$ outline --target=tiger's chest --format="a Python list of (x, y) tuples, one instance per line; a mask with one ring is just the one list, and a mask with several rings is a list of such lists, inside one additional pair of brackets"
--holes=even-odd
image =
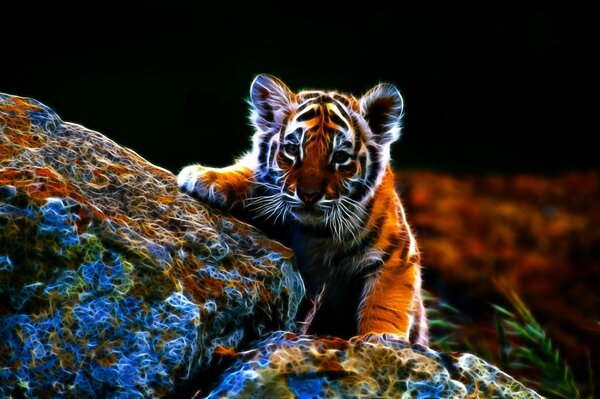
[(308, 295), (317, 295), (323, 285), (327, 285), (328, 290), (333, 290), (338, 286), (344, 286), (346, 281), (357, 275), (361, 275), (361, 271), (372, 261), (371, 250), (365, 243), (355, 248), (351, 245), (344, 245), (334, 240), (330, 237), (316, 236), (312, 234), (300, 231), (291, 231), (289, 244), (293, 250), (296, 258), (297, 267), (303, 276)]
[(341, 245), (330, 239), (296, 232), (292, 236), (290, 245), (294, 251), (297, 266), (302, 276), (306, 290), (306, 296), (298, 312), (298, 320), (305, 320), (313, 309), (316, 301), (316, 313), (309, 329), (310, 333), (335, 335), (341, 337), (350, 337), (357, 333), (357, 317), (365, 286), (369, 278), (362, 270), (368, 270), (368, 265), (373, 262), (371, 255), (373, 251), (367, 247), (353, 248), (347, 245)]

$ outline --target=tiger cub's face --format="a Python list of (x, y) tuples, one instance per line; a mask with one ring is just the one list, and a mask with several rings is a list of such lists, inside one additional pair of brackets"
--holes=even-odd
[(259, 75), (254, 81), (251, 88), (252, 121), (257, 130), (254, 139), (254, 151), (258, 161), (257, 177), (266, 194), (253, 198), (249, 205), (254, 206), (259, 214), (281, 220), (293, 219), (302, 224), (328, 228), (341, 239), (347, 233), (354, 235), (362, 225), (366, 214), (365, 207), (374, 194), (389, 161), (389, 145), (399, 137), (403, 103), (400, 94), (394, 86), (383, 84), (376, 86), (359, 99), (332, 91), (305, 91), (294, 93), (278, 79), (268, 75)]

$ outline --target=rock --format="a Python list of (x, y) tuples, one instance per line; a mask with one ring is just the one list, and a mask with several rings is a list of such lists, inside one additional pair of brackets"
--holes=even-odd
[(299, 275), (293, 271), (289, 250), (263, 237), (249, 226), (211, 210), (178, 191), (174, 174), (155, 166), (98, 133), (75, 124), (62, 122), (53, 111), (34, 100), (1, 94), (0, 107), (0, 397), (160, 397), (188, 390), (198, 372), (213, 367), (220, 353), (244, 348), (249, 342), (268, 331), (293, 328), (293, 319), (303, 291)]
[(444, 398), (495, 399), (506, 398), (535, 399), (541, 397), (492, 365), (471, 354), (458, 354), (446, 355), (418, 345), (411, 346), (394, 335), (386, 334), (358, 337), (347, 341), (336, 338), (317, 338), (284, 333), (277, 333), (257, 345), (258, 350), (239, 354), (240, 359), (226, 372), (218, 387), (210, 394), (208, 398), (246, 398), (250, 397), (273, 398), (295, 397), (302, 398), (340, 397), (347, 398)]
[(295, 335), (294, 317), (304, 289), (288, 249), (263, 237), (257, 230), (205, 206), (178, 191), (174, 175), (99, 134), (72, 123), (62, 122), (54, 112), (35, 100), (0, 94), (0, 397), (104, 397), (109, 398), (200, 397), (369, 397), (536, 398), (540, 397), (493, 366), (472, 355), (444, 355), (423, 347), (411, 346), (392, 335), (372, 335), (346, 341), (336, 338)]

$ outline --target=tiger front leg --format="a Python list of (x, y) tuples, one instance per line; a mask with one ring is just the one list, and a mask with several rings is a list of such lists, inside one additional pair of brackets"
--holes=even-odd
[[(418, 265), (412, 265), (401, 273), (396, 272), (400, 267), (389, 266), (383, 269), (376, 278), (374, 276), (366, 288), (359, 312), (359, 335), (374, 333), (394, 333), (407, 340), (414, 320), (415, 310), (420, 305), (421, 298), (417, 290), (420, 290), (420, 277)], [(422, 333), (417, 331), (417, 337), (409, 337), (412, 343), (427, 344), (426, 330)], [(421, 319), (415, 321), (421, 324)]]
[(181, 190), (201, 200), (221, 209), (228, 210), (241, 205), (249, 195), (252, 186), (253, 176), (252, 170), (248, 167), (243, 165), (236, 164), (223, 168), (213, 168), (200, 165), (194, 165), (188, 166), (182, 169), (177, 178), (177, 184)]

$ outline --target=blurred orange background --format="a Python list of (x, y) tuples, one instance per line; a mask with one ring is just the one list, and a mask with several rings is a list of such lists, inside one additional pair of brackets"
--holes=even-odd
[[(600, 280), (600, 180), (596, 171), (564, 173), (553, 176), (526, 174), (502, 175), (454, 175), (425, 171), (397, 171), (398, 187), (407, 210), (409, 220), (415, 231), (422, 255), (425, 288), (434, 295), (462, 311), (472, 321), (459, 326), (465, 339), (485, 340), (493, 326), (491, 303), (507, 306), (504, 292), (507, 288), (515, 291), (556, 344), (565, 362), (573, 369), (577, 380), (585, 384), (590, 381), (589, 370), (600, 370), (600, 291), (597, 287)], [(497, 352), (497, 342), (489, 336), (489, 350)]]

